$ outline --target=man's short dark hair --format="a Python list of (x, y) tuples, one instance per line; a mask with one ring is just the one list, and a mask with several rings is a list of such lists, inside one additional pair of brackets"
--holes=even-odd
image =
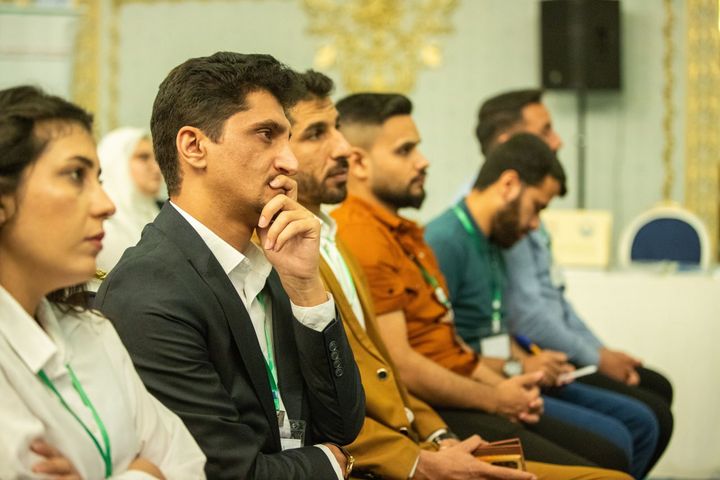
[(51, 139), (49, 135), (39, 133), (37, 128), (40, 123), (53, 122), (60, 124), (77, 124), (90, 133), (92, 129), (92, 115), (80, 107), (57, 96), (51, 95), (33, 86), (19, 86), (0, 90), (0, 153), (0, 194), (15, 193), (23, 171), (39, 157)]
[(532, 134), (520, 133), (512, 136), (509, 140), (494, 148), (488, 155), (480, 170), (474, 186), (476, 190), (482, 191), (497, 181), (504, 172), (510, 170), (516, 171), (521, 181), (526, 185), (537, 186), (541, 184), (548, 175), (557, 180), (560, 185), (560, 197), (567, 193), (565, 172), (556, 155), (543, 140)]
[(339, 113), (339, 120), (341, 124), (349, 124), (382, 125), (385, 121), (394, 116), (405, 115), (411, 115), (413, 106), (409, 98), (401, 94), (393, 93), (358, 93), (347, 96), (336, 103), (336, 107)]
[(151, 126), (155, 155), (171, 195), (179, 192), (181, 182), (176, 147), (177, 132), (184, 126), (191, 126), (201, 129), (213, 142), (220, 139), (226, 120), (233, 115), (248, 108), (246, 98), (249, 93), (264, 90), (273, 95), (286, 111), (302, 96), (302, 87), (295, 72), (269, 55), (259, 54), (243, 54), (231, 52), (218, 52), (210, 56), (189, 59), (172, 70), (160, 85), (153, 107)]
[(523, 120), (522, 110), (528, 104), (541, 103), (543, 91), (538, 89), (526, 89), (503, 93), (486, 100), (481, 106), (478, 115), (478, 122), (476, 128), (476, 136), (480, 144), (482, 153), (487, 155), (499, 136), (518, 123)]
[(333, 80), (324, 74), (311, 69), (299, 74), (299, 77), (303, 90), (302, 100), (320, 100), (328, 98), (332, 93), (334, 88), (334, 84)]

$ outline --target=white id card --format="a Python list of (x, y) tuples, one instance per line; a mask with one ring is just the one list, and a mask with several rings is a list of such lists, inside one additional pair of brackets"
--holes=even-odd
[(286, 438), (282, 438), (280, 439), (281, 443), (281, 447), (282, 451), (288, 450), (291, 449), (301, 448), (302, 446), (302, 440), (300, 439)]
[(510, 339), (508, 334), (500, 334), (482, 339), (480, 343), (481, 352), (482, 356), (506, 359), (511, 358)]
[(573, 380), (587, 375), (593, 374), (597, 372), (597, 366), (593, 365), (590, 365), (565, 373), (559, 375), (557, 380), (561, 383), (568, 383)]

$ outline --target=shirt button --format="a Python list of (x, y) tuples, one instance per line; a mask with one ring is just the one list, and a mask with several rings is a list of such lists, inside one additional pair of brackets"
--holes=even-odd
[(388, 375), (388, 371), (384, 368), (379, 368), (376, 373), (378, 378), (381, 380), (383, 380), (387, 379)]
[(337, 351), (337, 346), (336, 341), (332, 340), (329, 344), (329, 349), (332, 353), (333, 352)]
[(336, 368), (335, 371), (335, 376), (337, 377), (341, 377), (343, 374), (344, 373), (342, 368)]
[(337, 360), (339, 358), (339, 354), (336, 350), (331, 352), (330, 357), (333, 360)]

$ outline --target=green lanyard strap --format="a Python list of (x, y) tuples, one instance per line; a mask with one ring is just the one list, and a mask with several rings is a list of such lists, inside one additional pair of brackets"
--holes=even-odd
[[(500, 262), (498, 258), (498, 252), (493, 250), (489, 252), (491, 268), (492, 285), (491, 286), (493, 292), (492, 297), (492, 313), (491, 317), (492, 321), (492, 329), (493, 333), (499, 333), (502, 325), (502, 296), (500, 268)], [(460, 222), (466, 232), (473, 240), (479, 253), (482, 255), (482, 242), (475, 227), (462, 207), (458, 204), (453, 206), (453, 212)]]
[[(280, 411), (280, 396), (277, 381), (277, 374), (276, 367), (274, 363), (274, 355), (272, 342), (269, 335), (267, 323), (267, 313), (264, 323), (264, 333), (267, 350), (267, 357), (265, 360), (265, 364), (269, 382), (271, 388), (274, 405), (276, 411)], [(266, 306), (265, 291), (261, 291), (256, 298), (265, 312)]]
[(73, 387), (76, 391), (85, 405), (91, 412), (99, 430), (100, 430), (105, 448), (102, 448), (99, 441), (73, 409), (68, 404), (42, 368), (37, 374), (43, 382), (56, 396), (62, 405), (76, 420), (83, 428), (93, 441), (105, 464), (105, 478), (109, 478), (113, 473), (110, 440), (106, 429), (100, 417), (70, 365), (66, 364), (66, 368), (70, 376)]
[(444, 290), (438, 281), (422, 264), (414, 254), (409, 256), (419, 269), (426, 283), (434, 289), (434, 297), (447, 309), (452, 311), (452, 305), (447, 296)]

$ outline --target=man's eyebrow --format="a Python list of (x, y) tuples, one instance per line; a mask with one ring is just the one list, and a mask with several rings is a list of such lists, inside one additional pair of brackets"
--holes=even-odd
[(304, 132), (310, 131), (311, 130), (326, 129), (328, 124), (324, 121), (317, 121), (307, 126), (303, 131)]
[(405, 140), (394, 148), (396, 149), (394, 150), (399, 150), (407, 148), (410, 149), (415, 147), (420, 144), (420, 140)]
[(280, 123), (274, 120), (269, 119), (255, 123), (250, 126), (250, 129), (255, 130), (266, 128), (272, 130), (274, 134), (280, 134), (290, 129), (285, 125)]
[(66, 160), (71, 161), (77, 161), (84, 164), (88, 167), (93, 168), (97, 165), (96, 164), (95, 162), (89, 158), (81, 155), (75, 155), (69, 158)]

